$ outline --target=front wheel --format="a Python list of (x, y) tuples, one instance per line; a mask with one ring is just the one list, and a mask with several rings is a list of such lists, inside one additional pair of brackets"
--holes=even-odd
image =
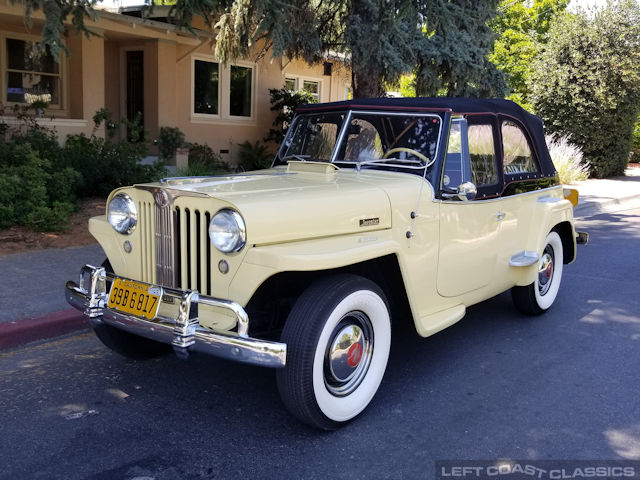
[(289, 411), (300, 420), (314, 427), (329, 430), (334, 429), (353, 419), (365, 409), (375, 394), (382, 380), (389, 356), (391, 333), (389, 309), (383, 293), (376, 284), (362, 277), (347, 274), (328, 277), (313, 284), (299, 297), (289, 315), (282, 333), (282, 341), (287, 344), (287, 360), (285, 368), (277, 371), (277, 384), (283, 402)]
[(535, 280), (531, 285), (513, 287), (511, 291), (513, 302), (517, 309), (523, 313), (529, 315), (539, 315), (547, 311), (553, 303), (557, 295), (561, 281), (563, 268), (563, 251), (561, 238), (556, 231), (551, 231), (548, 235), (545, 242), (545, 246), (538, 264), (538, 272)]

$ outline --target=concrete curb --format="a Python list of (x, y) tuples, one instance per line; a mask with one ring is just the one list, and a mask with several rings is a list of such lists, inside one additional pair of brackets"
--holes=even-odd
[(631, 206), (635, 202), (640, 202), (640, 193), (620, 198), (611, 198), (603, 200), (588, 200), (574, 208), (574, 217), (584, 217), (594, 215), (594, 214), (606, 212), (613, 207), (619, 208), (622, 207)]
[(33, 318), (24, 318), (14, 321), (0, 323), (0, 350), (16, 347), (32, 342), (56, 337), (64, 335), (68, 333), (90, 329), (89, 324), (84, 314), (74, 309), (60, 311)]

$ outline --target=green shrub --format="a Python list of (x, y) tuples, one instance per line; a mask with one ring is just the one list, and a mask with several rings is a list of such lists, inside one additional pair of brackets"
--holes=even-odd
[[(83, 134), (68, 135), (59, 163), (60, 167), (70, 167), (81, 174), (82, 180), (78, 192), (79, 196), (106, 196), (115, 188), (136, 183), (143, 183), (157, 180), (165, 175), (164, 163), (160, 162), (150, 165), (143, 165), (139, 162), (147, 155), (148, 149), (145, 142), (136, 142), (125, 140), (115, 141), (110, 138), (104, 139), (93, 134), (89, 137)], [(94, 120), (110, 122), (108, 113), (102, 112), (101, 116), (95, 115)], [(135, 131), (139, 132), (140, 128), (135, 127)]]
[(640, 116), (634, 127), (633, 138), (632, 142), (631, 155), (631, 161), (635, 163), (640, 163)]
[(184, 133), (177, 127), (161, 127), (160, 129), (158, 141), (159, 152), (161, 156), (165, 161), (173, 158), (175, 150), (183, 147), (186, 145)]
[(273, 161), (274, 156), (265, 145), (257, 141), (253, 144), (248, 141), (246, 141), (241, 144), (239, 144), (240, 166), (244, 171), (248, 171), (269, 168)]
[(633, 129), (640, 109), (640, 7), (636, 2), (611, 3), (592, 17), (582, 14), (567, 15), (552, 24), (545, 49), (536, 59), (530, 87), (536, 113), (544, 118), (547, 131), (553, 134), (570, 135), (571, 141), (581, 148), (590, 165), (591, 175), (597, 177), (622, 175), (628, 163)]
[(66, 228), (68, 217), (74, 208), (72, 201), (76, 187), (77, 174), (72, 173), (65, 181), (61, 181), (62, 172), (55, 172), (55, 167), (26, 141), (29, 135), (3, 143), (0, 148), (0, 228), (7, 228), (15, 224), (28, 226), (41, 231), (54, 231)]
[(193, 144), (189, 144), (189, 151), (188, 160), (189, 168), (193, 171), (208, 172), (202, 174), (205, 175), (215, 174), (229, 172), (229, 167), (213, 149), (206, 144), (191, 143)]
[(178, 169), (171, 175), (174, 176), (181, 177), (204, 176), (209, 176), (218, 175), (228, 172), (213, 168), (206, 165), (196, 163), (196, 164), (187, 166), (187, 167)]
[[(18, 120), (18, 125), (8, 125), (0, 119), (0, 175), (0, 230), (16, 224), (28, 226), (36, 230), (59, 230), (67, 227), (69, 213), (73, 211), (77, 196), (106, 196), (110, 191), (119, 186), (152, 181), (166, 175), (163, 164), (142, 165), (138, 162), (147, 154), (146, 143), (129, 141), (116, 142), (112, 140), (119, 126), (111, 120), (111, 114), (103, 108), (95, 116), (96, 127), (92, 136), (78, 135), (69, 136), (64, 147), (59, 146), (55, 130), (42, 127), (22, 109), (14, 108), (12, 113)], [(139, 138), (144, 132), (140, 126), (128, 121), (127, 126), (133, 138)], [(106, 123), (107, 139), (96, 137), (95, 133), (101, 122)], [(0, 115), (5, 111), (0, 105)]]
[(564, 184), (568, 184), (588, 179), (589, 173), (589, 168), (588, 163), (583, 160), (583, 154), (580, 148), (570, 142), (568, 136), (557, 137), (550, 135), (546, 139), (547, 146), (560, 180)]
[(35, 207), (27, 214), (25, 224), (26, 225), (37, 231), (57, 231), (66, 229), (68, 226), (68, 217), (74, 210), (74, 205), (68, 202), (53, 202), (51, 207), (41, 205)]

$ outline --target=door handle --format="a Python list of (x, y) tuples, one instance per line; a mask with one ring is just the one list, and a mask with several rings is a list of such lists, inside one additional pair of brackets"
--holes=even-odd
[(506, 213), (499, 211), (496, 214), (497, 221), (501, 221), (506, 217)]

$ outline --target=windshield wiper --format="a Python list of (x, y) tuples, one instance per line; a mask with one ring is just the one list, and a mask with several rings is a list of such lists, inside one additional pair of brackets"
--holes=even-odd
[(287, 160), (292, 158), (299, 161), (303, 162), (307, 161), (308, 158), (310, 158), (310, 155), (290, 154), (282, 158), (283, 161), (287, 161)]

